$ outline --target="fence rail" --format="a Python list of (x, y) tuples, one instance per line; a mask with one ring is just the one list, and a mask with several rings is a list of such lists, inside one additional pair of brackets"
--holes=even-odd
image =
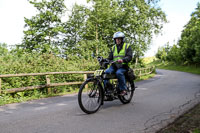
[[(87, 78), (87, 74), (92, 74), (95, 72), (93, 71), (69, 71), (67, 72), (52, 72), (40, 73), (36, 73), (18, 74), (10, 74), (0, 75), (0, 94), (3, 93), (14, 93), (23, 91), (28, 90), (32, 90), (36, 89), (47, 88), (49, 94), (51, 93), (51, 89), (50, 87), (62, 86), (69, 85), (74, 85), (81, 84), (85, 81), (77, 82), (73, 82), (55, 83), (51, 83), (49, 76), (50, 75), (67, 74), (83, 74), (83, 79), (86, 80)], [(2, 78), (18, 77), (22, 77), (24, 76), (45, 76), (46, 80), (46, 84), (44, 85), (30, 86), (26, 87), (16, 88), (2, 90)], [(141, 78), (141, 76), (147, 75), (153, 72), (155, 68), (154, 66), (152, 67), (136, 69), (133, 69), (136, 76), (140, 78)]]

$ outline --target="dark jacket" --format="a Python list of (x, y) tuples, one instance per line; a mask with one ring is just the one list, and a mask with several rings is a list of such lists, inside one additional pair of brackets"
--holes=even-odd
[[(132, 53), (133, 55), (131, 46), (129, 46), (126, 51), (125, 57), (122, 59), (124, 63), (127, 63), (131, 61), (132, 59)], [(113, 60), (113, 53), (114, 53), (113, 49), (111, 49), (109, 55), (107, 59), (111, 61)], [(121, 45), (117, 45), (117, 48), (118, 54), (122, 48), (122, 46), (125, 44)], [(121, 67), (125, 68), (129, 67), (127, 65), (122, 65)], [(114, 67), (120, 68), (116, 66), (116, 64), (114, 64)]]

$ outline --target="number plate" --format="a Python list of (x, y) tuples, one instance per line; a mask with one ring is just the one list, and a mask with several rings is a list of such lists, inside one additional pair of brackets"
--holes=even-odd
[(97, 70), (94, 72), (94, 76), (101, 76), (104, 70)]

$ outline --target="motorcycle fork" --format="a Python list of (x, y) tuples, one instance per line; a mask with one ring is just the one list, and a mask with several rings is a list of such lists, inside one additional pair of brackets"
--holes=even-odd
[(105, 104), (104, 103), (105, 91), (105, 89), (104, 84), (102, 79), (97, 80), (97, 83), (100, 85), (101, 89), (102, 98), (101, 105)]

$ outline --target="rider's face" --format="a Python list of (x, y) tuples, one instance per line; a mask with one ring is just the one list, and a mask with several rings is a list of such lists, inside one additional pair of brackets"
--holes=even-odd
[(117, 45), (123, 44), (122, 43), (122, 38), (116, 38), (115, 40)]

